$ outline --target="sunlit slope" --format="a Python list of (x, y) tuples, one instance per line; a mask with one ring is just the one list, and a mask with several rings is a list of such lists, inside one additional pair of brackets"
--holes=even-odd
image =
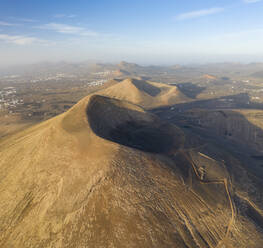
[[(197, 153), (184, 151), (184, 136), (181, 130), (174, 126), (163, 122), (155, 116), (146, 112), (142, 108), (128, 102), (92, 94), (82, 100), (66, 113), (4, 140), (0, 144), (0, 247), (138, 247), (224, 247), (249, 247), (257, 247), (260, 237), (256, 230), (250, 231), (249, 221), (243, 220), (246, 226), (234, 221), (236, 215), (229, 176), (223, 165), (218, 162), (209, 163), (210, 158), (205, 158), (206, 162), (198, 162), (203, 155)], [(253, 239), (250, 243), (246, 240), (248, 235)]]
[(158, 107), (176, 104), (177, 103), (185, 102), (189, 100), (176, 86), (171, 86), (166, 84), (128, 78), (113, 86), (99, 92), (97, 93), (103, 95), (122, 100), (125, 100), (130, 102), (141, 106), (148, 109)]

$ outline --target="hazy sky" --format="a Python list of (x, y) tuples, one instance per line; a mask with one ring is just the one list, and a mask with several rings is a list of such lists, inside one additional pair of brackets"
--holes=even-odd
[(55, 0), (0, 0), (0, 65), (28, 63), (43, 61), (56, 61), (65, 60), (69, 61), (92, 60), (97, 60), (109, 62), (116, 62), (122, 60), (140, 63), (162, 64), (235, 61), (248, 62), (263, 61), (263, 0), (142, 0)]

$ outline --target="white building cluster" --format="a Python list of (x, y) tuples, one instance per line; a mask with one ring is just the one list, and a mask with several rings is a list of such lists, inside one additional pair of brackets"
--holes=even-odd
[(1, 90), (0, 91), (0, 109), (11, 109), (16, 107), (17, 105), (22, 104), (23, 104), (23, 100), (19, 100), (16, 95), (17, 92), (15, 88), (13, 87), (6, 87)]

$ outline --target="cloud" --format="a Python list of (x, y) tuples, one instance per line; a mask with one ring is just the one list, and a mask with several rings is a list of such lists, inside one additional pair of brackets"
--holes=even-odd
[(19, 45), (30, 45), (34, 43), (39, 43), (46, 44), (49, 42), (36, 38), (37, 37), (21, 36), (17, 36), (4, 34), (0, 34), (0, 40), (5, 41), (3, 42)]
[(224, 11), (224, 8), (216, 7), (218, 8), (213, 8), (205, 9), (189, 12), (183, 13), (179, 15), (178, 15), (176, 19), (179, 20), (184, 20), (197, 18), (201, 17), (218, 13)]
[(0, 21), (0, 26), (16, 26), (19, 24), (7, 23), (9, 22)]
[(260, 0), (243, 0), (244, 3), (248, 3), (248, 4), (252, 3), (256, 3), (262, 1)]
[(97, 36), (98, 34), (96, 32), (88, 30), (82, 27), (75, 26), (63, 24), (57, 23), (49, 23), (39, 26), (38, 28), (49, 30), (60, 33), (64, 34), (68, 34), (84, 36)]
[(13, 18), (17, 20), (17, 21), (26, 22), (32, 23), (35, 22), (39, 22), (37, 20), (25, 18)]
[(73, 14), (55, 14), (54, 17), (57, 18), (74, 18), (77, 16)]

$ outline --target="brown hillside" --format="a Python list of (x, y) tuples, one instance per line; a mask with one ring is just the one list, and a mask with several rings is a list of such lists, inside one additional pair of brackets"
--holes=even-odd
[(98, 94), (111, 97), (122, 100), (125, 100), (130, 102), (141, 106), (146, 109), (164, 106), (171, 105), (178, 103), (185, 102), (189, 100), (176, 86), (172, 86), (160, 83), (153, 82), (128, 78), (117, 84), (112, 87), (106, 89), (98, 92)]
[(210, 80), (214, 80), (218, 78), (217, 77), (209, 74), (206, 74), (202, 76), (202, 78)]
[(60, 248), (69, 247), (209, 247), (259, 247), (261, 235), (251, 222), (244, 218), (237, 219), (230, 180), (223, 163), (193, 151), (184, 151), (184, 136), (182, 131), (173, 125), (162, 122), (159, 118), (128, 102), (97, 95), (91, 95), (82, 100), (67, 112), (41, 124), (26, 130), (0, 142), (0, 247), (56, 247)]
[(114, 71), (114, 76), (119, 78), (124, 77), (126, 77), (130, 75), (131, 74), (127, 71), (121, 69), (117, 69), (119, 70)]

